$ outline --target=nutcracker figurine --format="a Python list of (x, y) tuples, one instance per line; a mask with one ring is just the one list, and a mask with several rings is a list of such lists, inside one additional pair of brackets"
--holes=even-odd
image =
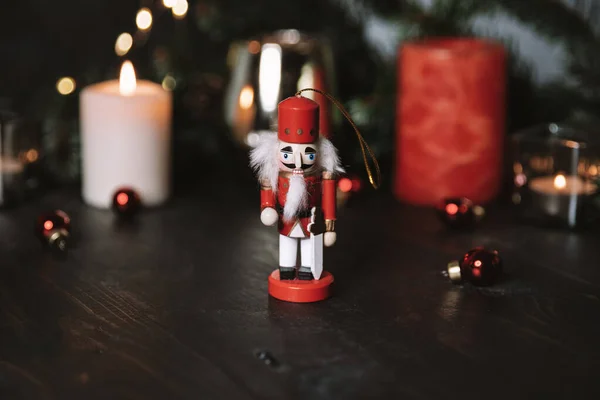
[[(277, 132), (262, 132), (259, 142), (250, 155), (250, 165), (257, 173), (261, 187), (261, 220), (264, 225), (271, 226), (277, 224), (279, 235), (279, 267), (269, 276), (269, 294), (281, 300), (295, 302), (313, 302), (329, 298), (333, 276), (323, 269), (323, 247), (333, 246), (336, 241), (335, 223), (336, 219), (336, 176), (343, 172), (337, 152), (331, 141), (319, 134), (319, 107), (316, 102), (298, 94), (280, 102), (278, 106), (278, 123)], [(298, 266), (298, 248), (300, 253)]]

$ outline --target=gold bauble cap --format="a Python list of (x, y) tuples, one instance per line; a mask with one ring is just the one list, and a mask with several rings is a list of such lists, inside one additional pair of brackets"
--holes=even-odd
[(461, 270), (459, 261), (455, 260), (448, 263), (447, 267), (447, 271), (450, 279), (453, 283), (460, 283), (462, 279), (461, 272)]

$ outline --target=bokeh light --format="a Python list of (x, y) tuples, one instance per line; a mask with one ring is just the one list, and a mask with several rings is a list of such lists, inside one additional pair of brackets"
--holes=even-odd
[(189, 6), (187, 0), (177, 0), (176, 4), (172, 7), (172, 12), (174, 16), (178, 19), (179, 19), (183, 18), (186, 14)]
[(172, 91), (175, 89), (176, 85), (176, 81), (174, 77), (170, 75), (166, 75), (163, 80), (162, 83), (163, 90)]
[(254, 91), (252, 87), (250, 86), (245, 86), (241, 91), (240, 93), (239, 102), (241, 108), (245, 110), (246, 110), (252, 107), (254, 100)]
[(177, 0), (163, 0), (163, 5), (167, 8), (172, 8), (177, 4)]
[(350, 192), (352, 188), (352, 182), (349, 178), (343, 177), (345, 178), (341, 178), (338, 183), (338, 186), (341, 191), (345, 193)]
[(146, 30), (150, 28), (152, 24), (152, 16), (151, 11), (147, 8), (143, 8), (138, 11), (136, 18), (136, 23), (137, 27), (141, 30)]
[(132, 47), (133, 43), (133, 39), (131, 35), (128, 33), (123, 33), (118, 36), (118, 37), (115, 43), (115, 52), (118, 56), (122, 56), (128, 53), (128, 52)]
[(452, 203), (448, 204), (447, 204), (445, 208), (448, 215), (456, 215), (459, 209), (459, 208), (456, 204)]
[(248, 49), (251, 54), (258, 54), (261, 48), (261, 45), (259, 41), (253, 40), (254, 41), (250, 41), (248, 45)]
[(69, 95), (75, 90), (76, 86), (74, 79), (70, 77), (64, 77), (60, 79), (59, 79), (56, 85), (57, 91), (62, 95)]

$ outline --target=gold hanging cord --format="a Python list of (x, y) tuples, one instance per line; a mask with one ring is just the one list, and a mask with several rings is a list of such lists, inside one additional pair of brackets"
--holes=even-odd
[[(340, 111), (352, 126), (358, 138), (362, 153), (365, 166), (370, 182), (374, 189), (378, 189), (380, 187), (381, 179), (381, 172), (376, 158), (373, 152), (359, 131), (359, 130), (349, 114), (341, 104), (339, 101), (329, 94), (320, 90), (311, 88), (305, 88), (297, 92), (295, 96), (300, 96), (303, 91), (311, 91), (316, 92), (324, 96), (337, 106)], [(374, 179), (373, 174), (368, 162), (367, 153), (368, 153), (372, 160), (376, 173), (377, 180)]]

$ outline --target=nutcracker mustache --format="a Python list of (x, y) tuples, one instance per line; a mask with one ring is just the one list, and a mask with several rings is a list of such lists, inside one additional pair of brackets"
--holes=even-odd
[(293, 173), (290, 178), (290, 184), (283, 211), (284, 220), (289, 221), (293, 219), (300, 210), (306, 207), (307, 203), (307, 194), (306, 183), (303, 174)]
[[(281, 163), (285, 166), (291, 169), (296, 169), (296, 165), (292, 163)], [(311, 165), (310, 165), (302, 163), (301, 168), (302, 170), (307, 169), (313, 166), (315, 164)]]

